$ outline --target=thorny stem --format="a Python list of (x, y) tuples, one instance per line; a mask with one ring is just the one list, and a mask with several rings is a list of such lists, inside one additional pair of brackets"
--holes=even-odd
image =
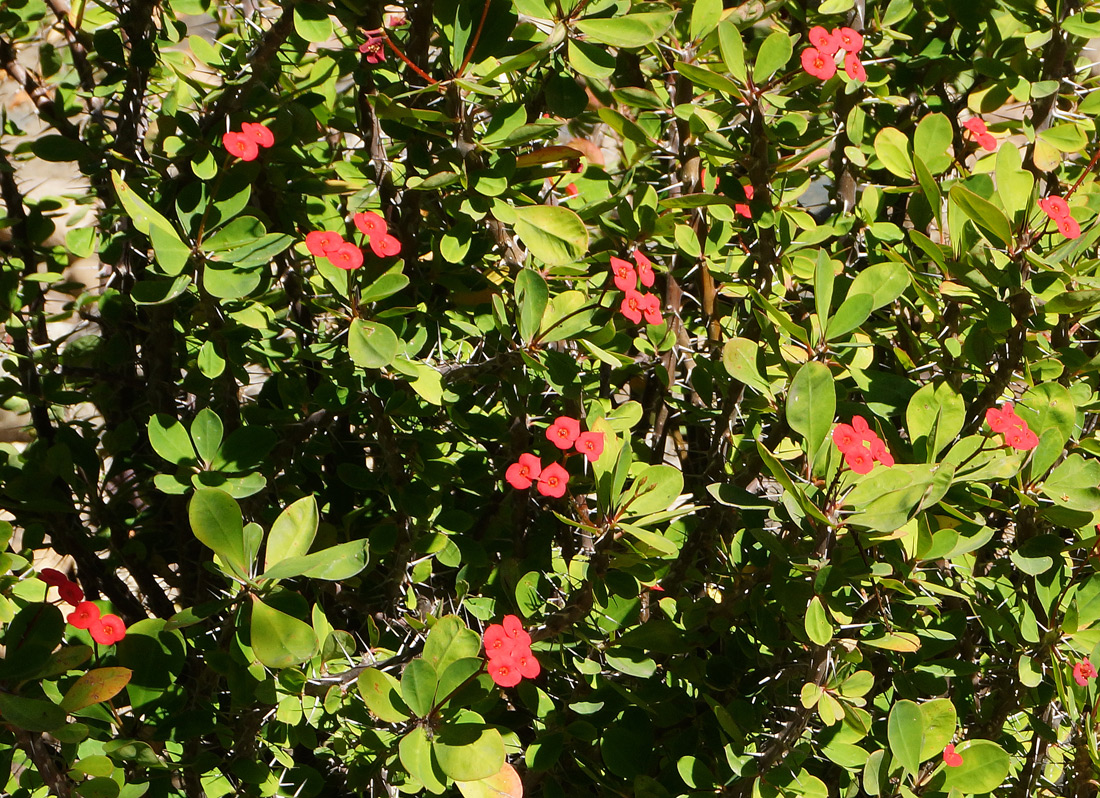
[(462, 63), (457, 73), (456, 77), (461, 77), (464, 73), (476, 49), (486, 21), (491, 2), (491, 0), (485, 0), (481, 17), (478, 26)]
[(393, 52), (410, 68), (417, 74), (425, 80), (434, 85), (440, 83), (422, 69), (410, 60), (388, 35), (384, 26), (378, 30), (382, 37)]
[(1100, 149), (1098, 149), (1081, 175), (1078, 179), (1065, 195), (1064, 199), (1068, 200), (1081, 184), (1085, 178), (1092, 170), (1100, 159)]

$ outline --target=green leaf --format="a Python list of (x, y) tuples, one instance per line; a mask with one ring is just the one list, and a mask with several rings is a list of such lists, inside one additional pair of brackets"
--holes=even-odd
[(389, 297), (399, 292), (409, 285), (409, 278), (399, 272), (403, 266), (399, 265), (394, 267), (389, 271), (381, 275), (369, 285), (362, 289), (359, 299), (360, 305), (376, 302)]
[(804, 621), (804, 626), (806, 633), (810, 640), (819, 646), (825, 646), (831, 641), (833, 634), (833, 629), (829, 621), (820, 597), (814, 595), (809, 604)]
[(953, 132), (950, 120), (943, 113), (932, 113), (924, 116), (916, 128), (913, 141), (914, 154), (919, 157), (933, 174), (942, 173), (951, 166), (953, 159), (948, 152), (952, 144)]
[(740, 31), (731, 21), (727, 20), (718, 24), (719, 42), (721, 55), (728, 71), (742, 84), (746, 83), (747, 75), (745, 63), (743, 39)]
[(1031, 206), (1034, 184), (1034, 176), (1022, 167), (1022, 160), (1018, 149), (1010, 144), (1006, 144), (999, 147), (996, 158), (996, 173), (997, 193), (1014, 227), (1018, 224), (1023, 215)]
[(963, 762), (959, 767), (946, 768), (944, 787), (959, 790), (964, 793), (974, 795), (991, 793), (1004, 782), (1011, 769), (1011, 758), (997, 743), (987, 740), (972, 740), (963, 743), (956, 747), (956, 752), (962, 756)]
[(233, 264), (226, 264), (208, 260), (202, 268), (202, 288), (213, 297), (220, 299), (241, 299), (253, 293), (259, 286), (264, 276), (261, 270), (250, 267), (246, 268)]
[(832, 427), (836, 408), (836, 394), (832, 375), (828, 367), (821, 363), (810, 361), (803, 365), (792, 380), (786, 403), (786, 416), (791, 429), (801, 434), (806, 440), (806, 451), (808, 460), (812, 461)]
[(929, 382), (913, 395), (906, 410), (906, 423), (916, 456), (931, 463), (936, 457), (961, 431), (965, 420), (965, 403), (949, 384), (942, 382), (937, 385)]
[(539, 330), (548, 301), (549, 294), (546, 282), (535, 269), (525, 268), (520, 271), (515, 280), (516, 303), (518, 308), (518, 323), (520, 338), (528, 344)]
[(919, 769), (923, 737), (924, 719), (919, 706), (912, 701), (900, 700), (895, 703), (889, 714), (887, 731), (890, 750), (896, 760), (911, 774), (915, 775)]
[(190, 433), (199, 456), (207, 464), (211, 463), (221, 445), (223, 437), (223, 427), (220, 417), (209, 408), (203, 408), (196, 416), (191, 426)]
[(61, 702), (61, 708), (70, 714), (98, 703), (107, 701), (119, 693), (130, 681), (133, 673), (130, 669), (122, 667), (107, 667), (90, 670), (80, 677), (66, 692)]
[(724, 345), (722, 358), (725, 369), (733, 378), (753, 388), (768, 397), (773, 398), (770, 385), (760, 374), (758, 363), (760, 347), (757, 342), (743, 338), (733, 338)]
[(500, 770), (505, 760), (504, 740), (496, 729), (477, 722), (446, 723), (432, 742), (433, 751), (443, 772), (449, 777), (458, 781), (474, 781), (491, 777)]
[(432, 627), (425, 642), (422, 658), (434, 667), (436, 673), (443, 674), (451, 663), (459, 659), (477, 657), (481, 647), (480, 636), (468, 629), (463, 621), (456, 616), (450, 615), (439, 619)]
[(333, 29), (326, 4), (302, 3), (294, 6), (293, 17), (294, 28), (298, 35), (309, 42), (318, 44), (326, 42), (332, 37)]
[(832, 260), (826, 251), (822, 250), (818, 252), (814, 275), (814, 288), (815, 310), (818, 315), (819, 323), (823, 326), (827, 323), (831, 309), (835, 276)]
[(1038, 133), (1040, 139), (1052, 145), (1062, 152), (1067, 153), (1077, 152), (1085, 148), (1088, 138), (1081, 125), (1072, 122), (1060, 123)]
[(196, 537), (209, 548), (240, 578), (247, 578), (250, 563), (246, 560), (244, 552), (244, 541), (243, 518), (237, 502), (226, 492), (213, 488), (198, 488), (188, 507), (190, 523)]
[(398, 747), (400, 762), (407, 772), (434, 794), (440, 794), (445, 791), (447, 784), (447, 777), (442, 771), (432, 750), (432, 746), (427, 737), (425, 727), (417, 726), (402, 738)]
[(366, 540), (355, 540), (318, 551), (304, 556), (286, 557), (264, 572), (259, 578), (266, 580), (302, 576), (329, 581), (340, 581), (351, 577), (362, 571), (367, 564), (368, 550)]
[(356, 318), (351, 321), (348, 337), (349, 354), (353, 362), (360, 367), (378, 369), (388, 366), (392, 363), (397, 354), (399, 346), (399, 339), (392, 329), (380, 322), (369, 322)]
[(177, 465), (185, 465), (195, 462), (197, 457), (189, 435), (181, 423), (167, 415), (158, 413), (149, 420), (148, 427), (148, 433), (150, 444), (156, 453), (166, 460)]
[(1077, 453), (1073, 453), (1057, 466), (1053, 470), (1041, 486), (1042, 492), (1058, 505), (1083, 512), (1092, 512), (1100, 508), (1100, 463), (1092, 459), (1087, 460)]
[(567, 208), (558, 206), (535, 205), (514, 208), (515, 218), (514, 229), (532, 255), (547, 265), (556, 266), (577, 263), (587, 254), (589, 240), (588, 231), (578, 215)]
[(793, 53), (793, 45), (791, 37), (782, 31), (776, 30), (771, 33), (760, 46), (753, 69), (753, 81), (759, 85), (764, 83), (778, 70), (787, 64)]
[(437, 690), (437, 702), (444, 706), (451, 697), (459, 692), (459, 688), (474, 681), (473, 677), (481, 671), (485, 661), (479, 657), (461, 658), (453, 661), (443, 670), (438, 671), (440, 675)]
[(1093, 312), (1095, 307), (1100, 306), (1100, 289), (1086, 289), (1075, 291), (1067, 291), (1057, 294), (1042, 306), (1042, 311), (1051, 314), (1078, 315)]
[(154, 249), (156, 263), (166, 275), (173, 276), (179, 275), (184, 271), (191, 254), (191, 249), (181, 241), (173, 228), (153, 225), (150, 228), (150, 240)]
[(920, 760), (924, 761), (940, 754), (955, 735), (957, 724), (957, 714), (953, 704), (948, 698), (930, 700), (919, 705), (922, 718), (923, 737), (920, 752)]
[(623, 507), (626, 501), (638, 491), (638, 498), (628, 504), (624, 512), (625, 517), (633, 517), (642, 516), (667, 509), (683, 491), (684, 481), (682, 472), (675, 467), (661, 464), (646, 467), (638, 474), (631, 487), (624, 491), (620, 499), (619, 506)]
[(850, 289), (848, 294), (828, 323), (825, 333), (825, 339), (829, 341), (838, 339), (856, 329), (868, 319), (873, 311), (874, 299), (871, 295), (863, 293), (854, 293)]
[(567, 339), (590, 330), (593, 325), (593, 317), (596, 307), (583, 292), (571, 290), (557, 294), (551, 299), (544, 317), (539, 337), (540, 342), (547, 343)]
[(313, 494), (300, 499), (285, 508), (272, 525), (267, 543), (264, 568), (266, 572), (277, 563), (292, 557), (301, 557), (308, 553), (316, 535), (319, 523), (319, 518), (316, 500)]
[(369, 710), (381, 720), (391, 723), (400, 723), (409, 719), (409, 709), (399, 695), (400, 684), (394, 677), (382, 671), (369, 667), (361, 673), (357, 682), (357, 687)]
[(256, 595), (252, 595), (252, 613), (250, 629), (251, 646), (258, 660), (268, 667), (280, 669), (299, 664), (313, 657), (318, 652), (318, 642), (316, 634), (310, 625), (275, 608), (262, 601)]
[(1012, 243), (1012, 235), (1009, 223), (1003, 212), (994, 205), (963, 186), (956, 184), (951, 189), (949, 193), (950, 198), (975, 225), (985, 234), (991, 237), (994, 243), (1007, 247)]
[(569, 63), (577, 72), (586, 77), (602, 81), (606, 81), (614, 74), (616, 61), (614, 55), (605, 48), (600, 46), (570, 38), (567, 47), (567, 52)]
[(178, 240), (175, 230), (168, 220), (131, 189), (115, 170), (111, 170), (112, 181), (117, 196), (137, 230), (142, 233), (148, 235), (152, 226), (158, 227), (167, 234), (174, 237)]
[(706, 68), (693, 64), (677, 61), (674, 66), (679, 73), (697, 85), (716, 90), (728, 96), (740, 98), (741, 92), (737, 84), (725, 76)]
[(881, 130), (877, 135), (874, 142), (874, 149), (877, 156), (887, 170), (893, 174), (906, 180), (911, 180), (913, 176), (913, 170), (908, 148), (909, 144), (908, 138), (899, 129), (888, 127)]
[(402, 697), (409, 708), (417, 717), (426, 717), (432, 710), (436, 696), (438, 680), (437, 672), (431, 664), (422, 659), (414, 659), (406, 665), (400, 681)]
[(668, 26), (661, 21), (667, 15), (642, 12), (609, 18), (594, 18), (582, 19), (574, 23), (575, 28), (585, 34), (589, 39), (613, 46), (631, 49), (644, 47), (654, 42)]
[(723, 0), (695, 0), (690, 19), (689, 32), (691, 39), (698, 40), (710, 33), (717, 26), (723, 11)]
[(50, 731), (63, 725), (66, 721), (66, 712), (55, 704), (43, 700), (27, 698), (13, 694), (0, 692), (0, 716), (5, 722), (25, 730), (35, 732)]
[(849, 295), (858, 294), (869, 294), (872, 298), (872, 311), (894, 301), (903, 294), (910, 284), (908, 269), (902, 264), (892, 261), (888, 261), (865, 268), (855, 277), (849, 290)]

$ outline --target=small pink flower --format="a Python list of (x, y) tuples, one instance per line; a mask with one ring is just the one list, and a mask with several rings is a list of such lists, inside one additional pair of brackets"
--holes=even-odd
[(363, 255), (362, 250), (350, 242), (344, 242), (334, 249), (329, 251), (327, 255), (334, 265), (343, 270), (352, 270), (357, 269), (362, 266), (363, 260)]
[(850, 54), (856, 54), (863, 46), (863, 38), (861, 34), (849, 27), (841, 27), (835, 32), (839, 40), (839, 48), (844, 50)]
[(384, 40), (379, 36), (370, 35), (363, 44), (359, 46), (359, 52), (365, 56), (365, 60), (371, 64), (377, 64), (385, 61)]
[(972, 117), (962, 124), (968, 130), (977, 137), (987, 132), (987, 127), (985, 121), (978, 117)]
[(845, 71), (849, 78), (857, 82), (865, 82), (867, 78), (867, 74), (865, 69), (856, 52), (848, 52), (844, 58), (843, 63)]
[(83, 590), (76, 584), (70, 581), (66, 580), (66, 582), (57, 587), (61, 597), (64, 601), (75, 606), (80, 604), (84, 598)]
[(101, 645), (112, 645), (123, 639), (126, 635), (126, 627), (121, 618), (113, 614), (108, 614), (94, 620), (88, 625), (88, 630), (93, 639)]
[(661, 304), (660, 300), (656, 295), (650, 294), (644, 294), (642, 308), (646, 323), (654, 326), (662, 324), (664, 320), (661, 314)]
[(603, 452), (604, 446), (604, 433), (600, 432), (590, 432), (584, 432), (579, 434), (574, 444), (576, 451), (585, 455), (588, 460), (593, 463), (597, 462)]
[(1067, 202), (1063, 197), (1056, 195), (1052, 195), (1038, 201), (1038, 205), (1048, 217), (1056, 221), (1059, 219), (1072, 215)]
[(1005, 432), (1005, 442), (1014, 449), (1022, 451), (1027, 451), (1036, 448), (1038, 444), (1038, 438), (1034, 432), (1026, 428), (1014, 428)]
[(946, 766), (951, 767), (957, 767), (963, 764), (963, 757), (955, 751), (955, 746), (952, 744), (948, 744), (943, 753), (943, 760)]
[(816, 26), (811, 28), (808, 34), (808, 39), (813, 46), (821, 53), (826, 56), (833, 56), (840, 49), (841, 41), (837, 31), (829, 31), (821, 26)]
[(610, 259), (614, 283), (619, 290), (628, 291), (635, 289), (637, 282), (637, 274), (633, 265), (627, 261), (614, 256)]
[(1068, 239), (1075, 239), (1079, 237), (1081, 233), (1080, 225), (1073, 217), (1068, 215), (1056, 221), (1060, 233)]
[(387, 257), (394, 256), (400, 253), (401, 249), (401, 244), (399, 239), (387, 233), (385, 234), (372, 236), (369, 240), (369, 244), (373, 252), (380, 257)]
[(86, 601), (77, 604), (73, 612), (69, 613), (67, 617), (67, 622), (74, 627), (78, 629), (88, 629), (92, 622), (100, 618), (100, 610), (96, 604)]
[(532, 641), (530, 635), (524, 628), (522, 621), (518, 616), (509, 614), (503, 618), (502, 625), (506, 636), (511, 640), (517, 648), (524, 649), (529, 649)]
[(840, 452), (844, 453), (853, 448), (862, 448), (863, 439), (861, 434), (859, 433), (850, 425), (842, 423), (838, 423), (834, 429), (832, 437), (834, 443)]
[(627, 319), (636, 324), (640, 323), (644, 310), (644, 298), (642, 294), (634, 290), (627, 290), (625, 298), (621, 301), (620, 311)]
[(510, 465), (506, 471), (505, 480), (514, 488), (521, 490), (529, 488), (538, 477), (541, 472), (541, 460), (533, 454), (527, 453), (520, 455), (518, 462)]
[(564, 496), (568, 481), (568, 473), (559, 463), (553, 463), (542, 471), (539, 478), (537, 489), (541, 495), (558, 498)]
[(258, 157), (259, 147), (256, 141), (243, 133), (230, 131), (224, 134), (222, 138), (223, 144), (229, 153), (245, 161), (250, 161), (254, 160)]
[(580, 435), (580, 426), (578, 421), (564, 416), (559, 416), (546, 431), (546, 437), (552, 444), (563, 451), (572, 448)]
[(528, 649), (515, 655), (514, 660), (516, 666), (523, 678), (532, 679), (537, 678), (541, 672), (541, 668), (539, 662), (532, 652)]
[(867, 474), (873, 469), (873, 459), (868, 451), (862, 445), (844, 451), (844, 460), (851, 470), (859, 474)]
[(338, 234), (334, 232), (322, 231), (312, 231), (306, 235), (305, 242), (310, 253), (316, 257), (327, 257), (339, 247), (345, 243), (342, 237)]
[(265, 125), (258, 123), (245, 122), (241, 124), (242, 130), (242, 134), (249, 137), (260, 147), (267, 148), (273, 146), (274, 142), (274, 138), (273, 134)]
[(812, 46), (803, 50), (801, 54), (801, 62), (805, 72), (822, 80), (827, 80), (836, 74), (836, 64), (831, 55), (825, 55)]
[(752, 219), (752, 213), (749, 205), (745, 203), (735, 203), (734, 209), (736, 214), (748, 219)]
[(636, 249), (633, 254), (633, 257), (637, 267), (637, 272), (639, 280), (644, 287), (652, 287), (655, 281), (655, 277), (651, 260), (640, 250)]
[(746, 184), (743, 188), (745, 196), (748, 200), (752, 200), (754, 197), (754, 187), (750, 184)]
[(523, 679), (522, 674), (513, 656), (509, 655), (496, 658), (490, 658), (487, 665), (487, 671), (496, 685), (504, 687), (514, 687)]
[(985, 151), (995, 151), (997, 148), (997, 142), (995, 137), (992, 134), (984, 133), (978, 136), (978, 143)]
[(883, 441), (876, 436), (870, 443), (870, 450), (872, 459), (881, 463), (885, 466), (891, 466), (895, 464), (894, 459)]
[(1073, 674), (1076, 681), (1080, 686), (1086, 685), (1089, 679), (1097, 677), (1097, 671), (1087, 658), (1074, 665)]
[(385, 235), (388, 231), (388, 226), (384, 218), (380, 214), (368, 211), (354, 214), (353, 221), (357, 228), (365, 235), (369, 238), (375, 235)]

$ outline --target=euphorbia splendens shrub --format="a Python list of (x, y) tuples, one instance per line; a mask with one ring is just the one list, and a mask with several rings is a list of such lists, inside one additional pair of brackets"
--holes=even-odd
[(6, 101), (0, 151), (3, 455), (0, 459), (0, 791), (6, 796), (622, 796), (852, 797), (1091, 796), (1100, 777), (1095, 728), (1100, 627), (1100, 505), (1097, 83), (1086, 47), (1100, 32), (1095, 3), (483, 0), (380, 5), (169, 0), (162, 3), (5, 3), (0, 8), (0, 56)]

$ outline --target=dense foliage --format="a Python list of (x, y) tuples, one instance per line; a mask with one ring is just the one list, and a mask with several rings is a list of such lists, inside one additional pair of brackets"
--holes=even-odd
[[(0, 7), (0, 59), (10, 91), (0, 143), (0, 319), (5, 331), (0, 389), (11, 426), (1, 459), (0, 763), (9, 796), (435, 795), (494, 796), (1093, 796), (1100, 778), (1096, 708), (1100, 643), (1100, 437), (1097, 433), (1100, 293), (1097, 87), (1087, 46), (1100, 32), (1100, 6), (1090, 0), (845, 0), (724, 3), (720, 0), (411, 0), (406, 5), (196, 0), (11, 0)], [(68, 173), (69, 189), (39, 177)]]

